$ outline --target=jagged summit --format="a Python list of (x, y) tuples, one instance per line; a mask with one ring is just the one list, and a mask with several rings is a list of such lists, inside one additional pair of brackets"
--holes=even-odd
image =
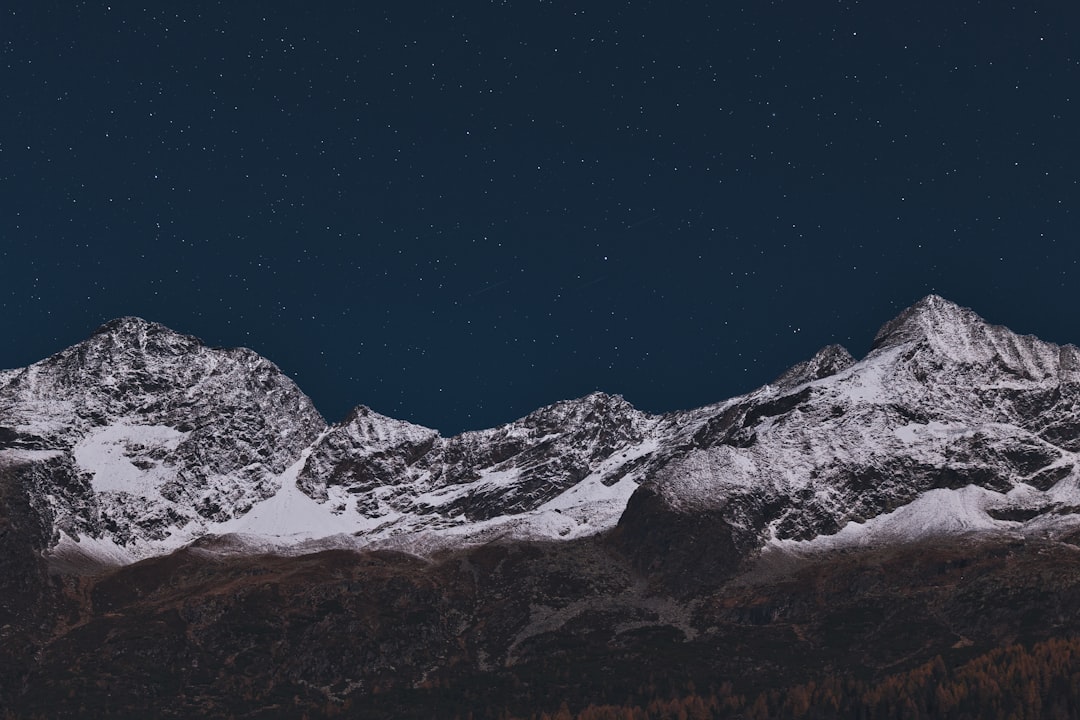
[(174, 354), (190, 352), (203, 346), (201, 340), (191, 335), (179, 333), (162, 324), (134, 316), (125, 316), (108, 321), (95, 329), (89, 338), (76, 346), (99, 343), (105, 341), (120, 348), (133, 351), (162, 352), (169, 354)]
[(433, 433), (438, 434), (436, 430), (413, 423), (396, 419), (382, 414), (365, 405), (361, 404), (354, 407), (347, 416), (337, 426), (352, 426), (365, 429), (364, 434), (373, 437), (381, 437), (387, 434), (388, 427), (397, 427), (403, 430), (407, 429), (424, 434)]
[(165, 325), (136, 316), (121, 316), (105, 322), (93, 331), (91, 335), (110, 334), (133, 334), (153, 331), (177, 334)]
[(873, 341), (872, 350), (890, 347), (910, 341), (931, 338), (941, 338), (948, 342), (967, 335), (979, 328), (986, 326), (986, 322), (973, 311), (958, 305), (938, 295), (930, 294), (920, 300), (883, 325), (877, 333)]
[(167, 326), (132, 315), (125, 315), (121, 317), (115, 317), (95, 329), (87, 340), (100, 336), (109, 336), (118, 340), (141, 344), (148, 338), (164, 337), (173, 338), (181, 338), (196, 345), (201, 345), (202, 341), (196, 337), (179, 332)]
[(1070, 374), (1080, 369), (1080, 351), (1073, 345), (1058, 346), (1030, 335), (1020, 335), (1003, 326), (990, 324), (973, 311), (935, 295), (929, 295), (884, 325), (876, 335), (871, 353), (880, 352), (905, 344), (917, 345), (936, 356), (971, 367), (988, 367), (988, 372), (1032, 380), (1046, 379)]
[(572, 419), (582, 420), (591, 418), (597, 420), (604, 419), (613, 420), (635, 414), (641, 414), (633, 405), (620, 395), (596, 391), (581, 397), (568, 400), (562, 400), (539, 408), (517, 422), (527, 424), (548, 424), (562, 422)]
[(831, 344), (819, 351), (809, 360), (797, 364), (786, 371), (770, 384), (783, 388), (793, 387), (833, 375), (853, 365), (856, 361), (847, 349), (837, 344)]

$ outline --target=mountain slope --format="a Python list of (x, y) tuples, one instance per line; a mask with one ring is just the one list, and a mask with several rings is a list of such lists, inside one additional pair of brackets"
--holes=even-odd
[(686, 539), (684, 522), (707, 523), (718, 552), (735, 559), (762, 547), (802, 552), (864, 544), (911, 541), (934, 534), (1059, 532), (1078, 523), (1074, 511), (1080, 503), (1080, 475), (1076, 473), (1080, 433), (1080, 352), (1073, 346), (1061, 347), (987, 324), (974, 313), (932, 295), (883, 326), (869, 355), (826, 376), (773, 385), (737, 401), (708, 421), (696, 438), (696, 446), (650, 476), (622, 520), (622, 534), (649, 548), (654, 559), (668, 555)]

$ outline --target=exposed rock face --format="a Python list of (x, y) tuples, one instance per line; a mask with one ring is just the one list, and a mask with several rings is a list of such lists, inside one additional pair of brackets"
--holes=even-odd
[(850, 354), (847, 349), (839, 345), (829, 345), (822, 349), (809, 360), (795, 365), (774, 381), (772, 385), (782, 388), (789, 388), (797, 386), (833, 375), (855, 364), (856, 360)]
[[(636, 410), (620, 397), (596, 393), (578, 400), (559, 402), (502, 427), (443, 438), (434, 431), (387, 418), (361, 406), (347, 421), (331, 430), (314, 448), (300, 476), (299, 485), (314, 498), (337, 498), (343, 512), (349, 504), (368, 517), (438, 514), (448, 522), (457, 517), (465, 521), (482, 521), (535, 509), (584, 480), (614, 454), (639, 448), (658, 424), (656, 419)], [(601, 479), (608, 486), (619, 479), (612, 474)]]
[(56, 519), (55, 528), (72, 536), (107, 537), (122, 545), (141, 539), (162, 539), (179, 530), (196, 531), (210, 521), (220, 521), (242, 513), (278, 490), (277, 477), (326, 426), (308, 399), (273, 364), (247, 349), (208, 349), (196, 339), (136, 318), (123, 318), (104, 325), (86, 341), (20, 371), (9, 372), (0, 391), (0, 447), (27, 458), (26, 451), (62, 453), (66, 459), (37, 498)]

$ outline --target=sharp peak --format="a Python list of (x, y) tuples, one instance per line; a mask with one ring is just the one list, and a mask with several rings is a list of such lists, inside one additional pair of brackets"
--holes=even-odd
[(963, 317), (967, 319), (975, 318), (981, 321), (978, 315), (972, 310), (939, 295), (931, 293), (923, 297), (897, 315), (897, 319), (906, 315), (923, 317), (927, 316), (938, 317)]
[(381, 413), (364, 404), (359, 404), (354, 407), (338, 425), (342, 426), (352, 424), (356, 424), (366, 421), (376, 423), (391, 424), (438, 432), (436, 429), (398, 418)]
[(923, 297), (908, 308), (909, 311), (928, 312), (952, 312), (971, 313), (973, 311), (937, 294), (932, 293)]
[[(131, 351), (140, 352), (163, 353), (169, 355), (174, 355), (200, 351), (207, 347), (200, 338), (173, 330), (167, 326), (135, 316), (123, 316), (109, 321), (101, 325), (85, 340), (72, 347), (104, 347), (125, 348)], [(230, 352), (242, 351), (243, 349), (210, 348)]]
[(988, 323), (971, 309), (959, 305), (936, 294), (929, 294), (904, 310), (894, 318), (883, 325), (876, 334), (871, 350), (875, 350), (933, 336), (951, 335), (961, 328), (985, 327)]
[(797, 364), (786, 371), (770, 384), (782, 388), (795, 387), (802, 384), (830, 376), (855, 364), (856, 360), (846, 348), (838, 344), (831, 344), (822, 348), (810, 359)]
[(595, 402), (602, 401), (611, 401), (626, 402), (624, 397), (620, 394), (607, 393), (607, 392), (596, 390), (585, 395), (576, 400), (581, 401)]
[(540, 418), (546, 418), (554, 415), (598, 412), (602, 414), (642, 413), (621, 395), (595, 391), (577, 398), (560, 400), (551, 404), (540, 407), (523, 417), (508, 424), (532, 422)]
[(137, 332), (139, 333), (146, 332), (167, 333), (177, 335), (183, 335), (162, 324), (136, 316), (120, 316), (104, 323), (94, 330), (92, 336), (109, 334), (113, 335)]
[(623, 406), (633, 408), (632, 404), (619, 394), (612, 394), (601, 391), (593, 391), (583, 396), (576, 398), (562, 400), (552, 404), (539, 408), (537, 411), (560, 407), (571, 406), (587, 406), (608, 405)]

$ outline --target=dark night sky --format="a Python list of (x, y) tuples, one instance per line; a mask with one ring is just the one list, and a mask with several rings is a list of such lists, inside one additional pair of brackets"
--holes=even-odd
[(651, 411), (697, 406), (753, 389), (831, 341), (863, 354), (879, 325), (928, 292), (937, 292), (999, 323), (1058, 342), (1080, 341), (1076, 296), (1080, 254), (1080, 5), (1064, 2), (630, 2), (301, 3), (295, 2), (73, 3), (5, 2), (0, 25), (0, 368), (26, 365), (80, 340), (112, 316), (139, 315), (219, 345), (252, 347), (291, 374), (331, 421), (356, 404), (451, 432), (507, 422), (544, 404), (602, 388)]

